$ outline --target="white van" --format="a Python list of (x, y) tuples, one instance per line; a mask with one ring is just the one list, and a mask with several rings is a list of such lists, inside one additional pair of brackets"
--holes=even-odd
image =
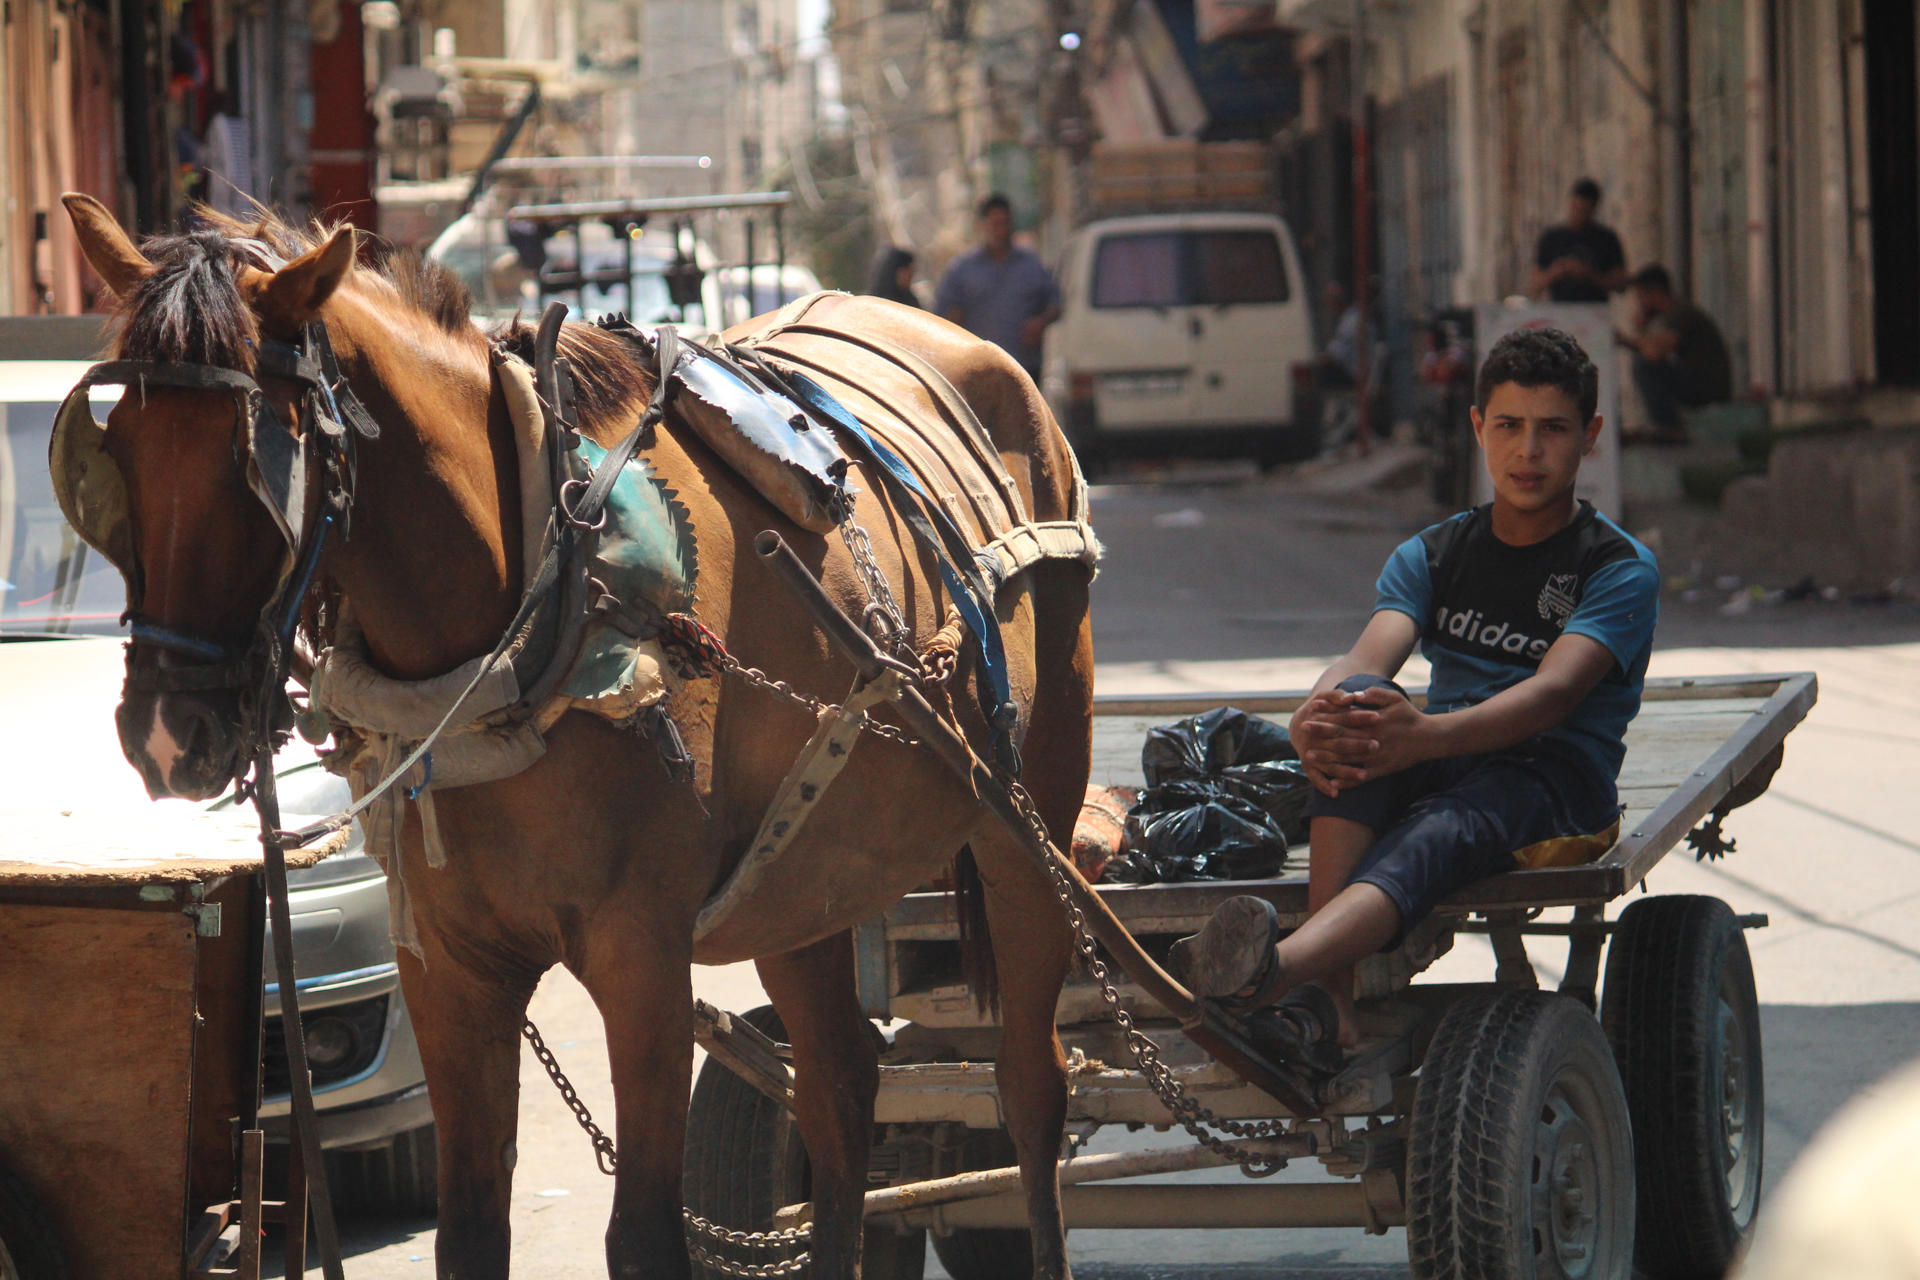
[(1264, 465), (1312, 457), (1318, 450), (1317, 427), (1308, 415), (1296, 413), (1296, 392), (1310, 381), (1314, 349), (1310, 309), (1291, 231), (1277, 216), (1256, 213), (1196, 212), (1117, 217), (1089, 223), (1070, 236), (1061, 261), (1062, 316), (1047, 332), (1041, 387), (1085, 462), (1096, 469), (1109, 453), (1127, 445), (1150, 443), (1182, 452), (1225, 447), (1251, 455)]

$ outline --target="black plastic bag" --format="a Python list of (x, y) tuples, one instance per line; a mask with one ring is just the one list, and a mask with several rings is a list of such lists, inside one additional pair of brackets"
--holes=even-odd
[(1285, 870), (1289, 848), (1306, 840), (1304, 809), (1310, 788), (1284, 727), (1232, 707), (1224, 707), (1150, 730), (1141, 757), (1148, 788), (1128, 815), (1129, 857), (1108, 867), (1104, 880), (1139, 883), (1268, 878)]

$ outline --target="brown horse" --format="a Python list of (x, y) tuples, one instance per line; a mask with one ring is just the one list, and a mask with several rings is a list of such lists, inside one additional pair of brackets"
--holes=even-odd
[[(805, 709), (717, 674), (687, 677), (669, 704), (697, 765), (693, 782), (676, 781), (653, 744), (601, 717), (569, 712), (548, 730), (546, 755), (516, 777), (441, 792), (436, 811), (448, 864), (427, 867), (418, 820), (407, 819), (402, 856), (421, 948), (399, 956), (439, 1130), (439, 1275), (473, 1277), (506, 1274), (522, 1019), (542, 972), (562, 963), (591, 993), (604, 1019), (617, 1104), (618, 1177), (605, 1251), (617, 1276), (687, 1276), (680, 1187), (693, 1032), (690, 965), (739, 959), (695, 946), (695, 916), (736, 862), (814, 723)], [(349, 601), (376, 666), (396, 679), (430, 678), (490, 651), (522, 594), (521, 523), (547, 514), (522, 511), (510, 421), (484, 335), (470, 323), (457, 281), (416, 261), (357, 266), (354, 232), (229, 223), (136, 246), (100, 204), (73, 195), (66, 202), (88, 260), (121, 299), (120, 356), (255, 370), (256, 341), (290, 342), (320, 319), (351, 389), (378, 422), (379, 438), (360, 443), (350, 537), (327, 550), (314, 589)], [(937, 873), (966, 844), (977, 859), (1002, 987), (1001, 1097), (1027, 1189), (1037, 1275), (1068, 1276), (1056, 1173), (1067, 1092), (1052, 1012), (1070, 957), (1070, 937), (1044, 876), (964, 786), (915, 746), (867, 735), (787, 856), (824, 889), (781, 902), (748, 902), (752, 957), (793, 1044), (797, 1117), (813, 1168), (815, 1275), (856, 1276), (877, 1058), (854, 994), (850, 927)], [(230, 393), (152, 386), (124, 397), (106, 423), (105, 450), (125, 479), (131, 527), (130, 609), (154, 625), (244, 648), (274, 586), (286, 549), (240, 473)], [(759, 530), (779, 530), (840, 604), (858, 617), (866, 589), (846, 549), (786, 521), (671, 415), (646, 452), (692, 515), (701, 567), (693, 611), (744, 662), (830, 700), (854, 677), (750, 550)], [(1002, 585), (997, 596), (1029, 789), (1054, 830), (1069, 829), (1089, 770), (1092, 661), (1085, 568), (1044, 561)], [(820, 302), (835, 323), (882, 334), (941, 370), (987, 427), (1035, 520), (1066, 519), (1076, 472), (1063, 437), (1031, 383), (1005, 354), (938, 319), (871, 299), (833, 297)], [(244, 761), (232, 693), (130, 687), (117, 717), (125, 753), (156, 796), (217, 795)], [(653, 384), (630, 344), (589, 326), (568, 326), (560, 342), (574, 372), (583, 433), (608, 446), (636, 424)], [(947, 607), (931, 562), (865, 485), (859, 510), (914, 636), (932, 635)], [(128, 665), (176, 669), (184, 658), (135, 639)], [(986, 726), (956, 690), (961, 728), (980, 743)], [(287, 265), (263, 270), (240, 239), (262, 241)], [(293, 385), (260, 373), (269, 398), (292, 404)]]

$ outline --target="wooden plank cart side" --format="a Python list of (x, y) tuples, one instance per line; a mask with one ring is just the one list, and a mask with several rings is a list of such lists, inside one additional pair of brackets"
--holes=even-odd
[[(20, 845), (48, 862), (0, 861), (0, 1165), (16, 1182), (26, 1221), (0, 1225), (22, 1238), (8, 1248), (24, 1254), (49, 1239), (74, 1280), (140, 1280), (183, 1275), (258, 1275), (260, 1141), (242, 1142), (242, 1132), (258, 1124), (264, 885), (257, 853), (244, 851), (249, 831), (232, 826), (216, 842), (227, 854), (86, 865), (91, 840), (75, 832), (35, 828)], [(233, 1267), (202, 1268), (199, 1262), (222, 1230), (245, 1215)], [(325, 844), (292, 859), (308, 866), (332, 850)], [(289, 1192), (304, 1228), (304, 1204), (298, 1176)], [(54, 848), (79, 850), (75, 861), (58, 861)]]

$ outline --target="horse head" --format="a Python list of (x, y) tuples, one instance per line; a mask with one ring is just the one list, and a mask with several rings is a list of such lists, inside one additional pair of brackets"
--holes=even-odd
[(54, 446), (55, 481), (81, 534), (114, 559), (126, 578), (132, 632), (125, 689), (115, 719), (123, 750), (153, 797), (208, 799), (246, 767), (263, 673), (257, 666), (264, 616), (303, 549), (289, 527), (311, 529), (321, 486), (302, 482), (276, 509), (264, 496), (255, 436), (281, 430), (292, 440), (275, 442), (285, 457), (310, 457), (303, 436), (316, 430), (311, 412), (302, 411), (311, 389), (262, 367), (262, 346), (297, 343), (354, 267), (355, 233), (345, 228), (281, 266), (271, 249), (216, 228), (152, 239), (142, 251), (98, 201), (71, 193), (63, 199), (87, 260), (118, 297), (121, 322), (115, 361), (88, 376), (127, 388), (98, 433), (66, 421), (88, 399), (82, 386), (63, 411)]

